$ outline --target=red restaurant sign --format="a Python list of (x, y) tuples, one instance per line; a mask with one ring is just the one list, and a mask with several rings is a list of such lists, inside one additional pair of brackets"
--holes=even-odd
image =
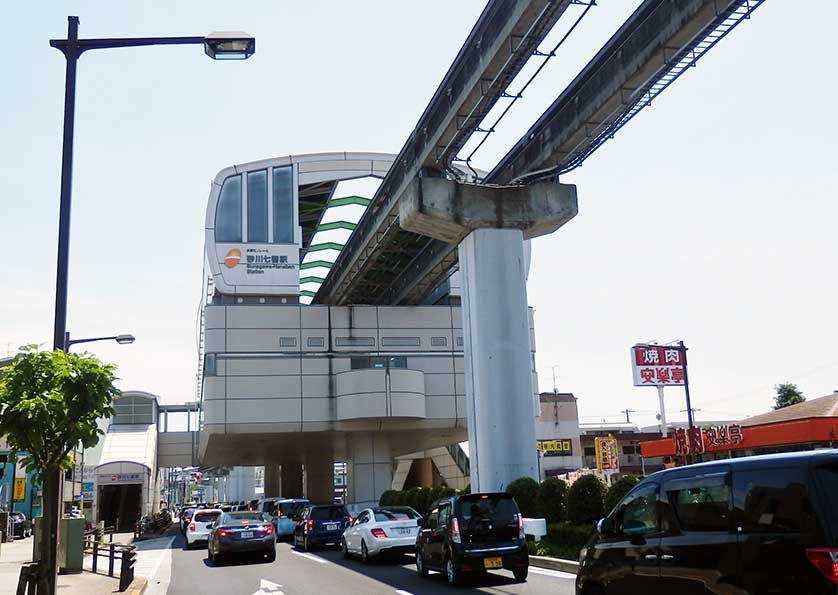
[(742, 427), (738, 424), (728, 424), (719, 426), (705, 427), (695, 427), (691, 429), (677, 428), (674, 432), (672, 438), (674, 444), (675, 455), (700, 454), (708, 450), (716, 450), (720, 447), (740, 445), (743, 441)]
[(634, 345), (632, 349), (632, 368), (635, 386), (683, 386), (685, 382), (684, 353), (682, 348), (670, 346), (646, 345)]

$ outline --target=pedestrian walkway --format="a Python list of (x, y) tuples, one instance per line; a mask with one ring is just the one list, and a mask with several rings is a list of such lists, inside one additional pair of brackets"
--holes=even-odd
[[(33, 538), (27, 538), (8, 543), (0, 544), (0, 593), (16, 593), (21, 567), (31, 562), (33, 557)], [(87, 572), (77, 574), (59, 575), (57, 584), (59, 592), (63, 595), (110, 595), (118, 589), (118, 577), (113, 578)]]

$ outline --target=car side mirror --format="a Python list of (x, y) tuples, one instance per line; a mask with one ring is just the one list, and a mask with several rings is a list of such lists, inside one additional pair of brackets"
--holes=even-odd
[(616, 534), (616, 525), (614, 521), (611, 517), (606, 517), (597, 522), (596, 526), (596, 530), (600, 535), (605, 536), (610, 536)]

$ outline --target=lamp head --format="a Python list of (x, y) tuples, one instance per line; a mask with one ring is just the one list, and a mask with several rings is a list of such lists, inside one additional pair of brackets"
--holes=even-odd
[(135, 337), (130, 334), (123, 334), (122, 335), (118, 335), (115, 339), (117, 343), (122, 344), (131, 344), (135, 341)]
[(244, 32), (212, 32), (205, 37), (205, 53), (210, 57), (217, 60), (241, 60), (249, 58), (255, 51), (255, 38)]

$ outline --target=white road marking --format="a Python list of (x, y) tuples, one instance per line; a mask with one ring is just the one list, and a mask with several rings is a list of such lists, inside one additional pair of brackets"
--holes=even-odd
[(160, 542), (167, 538), (159, 538), (155, 540), (144, 541), (140, 541), (135, 544), (137, 548), (136, 553), (135, 573), (139, 576), (152, 579), (156, 576), (164, 559), (171, 555), (171, 546), (175, 539), (174, 536), (168, 539), (168, 543), (160, 549), (156, 547)]
[(575, 574), (547, 569), (539, 568), (535, 568), (531, 566), (529, 568), (529, 572), (546, 576), (549, 576), (554, 578), (571, 579), (575, 580), (576, 576)]
[(252, 595), (284, 595), (284, 592), (279, 589), (283, 586), (261, 578), (260, 583), (260, 589)]
[(411, 592), (403, 590), (396, 590), (396, 594), (397, 593), (400, 595), (413, 595)]
[(299, 552), (295, 550), (291, 550), (292, 553), (299, 556), (304, 557), (313, 561), (324, 564), (328, 562), (328, 561), (322, 558), (303, 552)]

